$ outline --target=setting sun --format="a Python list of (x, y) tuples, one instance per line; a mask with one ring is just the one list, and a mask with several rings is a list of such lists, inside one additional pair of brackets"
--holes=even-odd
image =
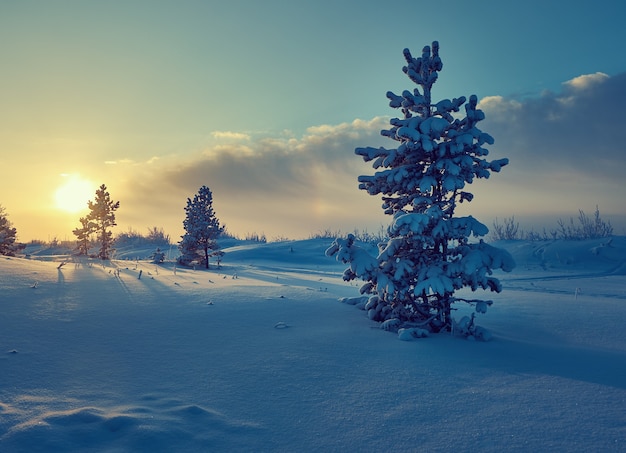
[(81, 178), (75, 175), (63, 175), (66, 180), (55, 192), (54, 196), (56, 207), (61, 210), (71, 213), (75, 213), (87, 208), (87, 203), (95, 191), (95, 185), (89, 181)]

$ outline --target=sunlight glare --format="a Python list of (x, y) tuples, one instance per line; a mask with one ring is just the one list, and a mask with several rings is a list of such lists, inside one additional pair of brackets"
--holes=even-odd
[(62, 175), (66, 180), (55, 192), (54, 196), (56, 207), (61, 210), (71, 213), (75, 213), (87, 209), (87, 203), (95, 192), (95, 187), (93, 183), (76, 175)]

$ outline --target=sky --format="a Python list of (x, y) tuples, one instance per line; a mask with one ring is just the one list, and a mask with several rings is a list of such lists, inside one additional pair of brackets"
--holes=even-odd
[(166, 2), (157, 0), (69, 1), (0, 0), (0, 202), (22, 241), (71, 238), (99, 184), (105, 184), (113, 200), (120, 201), (115, 234), (133, 230), (145, 235), (151, 227), (161, 228), (176, 241), (183, 232), (184, 206), (204, 184), (212, 190), (216, 215), (232, 235), (264, 234), (268, 239), (305, 238), (322, 232), (379, 231), (391, 220), (381, 212), (380, 200), (358, 189), (357, 176), (375, 172), (353, 150), (363, 146), (395, 147), (397, 143), (379, 135), (400, 112), (389, 107), (385, 94), (416, 87), (402, 72), (404, 47), (419, 55), (423, 46), (439, 40), (443, 68), (433, 89), (433, 100), (476, 94), (487, 117), (479, 126), (495, 138), (488, 158), (510, 158), (510, 165), (487, 180), (480, 180), (468, 187), (476, 198), (457, 213), (474, 216), (490, 227), (494, 219), (514, 216), (526, 229), (556, 228), (556, 220), (577, 217), (580, 209), (591, 215), (597, 206), (618, 234), (626, 234), (626, 151), (623, 134), (626, 99), (625, 6), (618, 0), (551, 2), (452, 1), (445, 3), (414, 1), (391, 5), (383, 1), (324, 0), (310, 1), (255, 0)]

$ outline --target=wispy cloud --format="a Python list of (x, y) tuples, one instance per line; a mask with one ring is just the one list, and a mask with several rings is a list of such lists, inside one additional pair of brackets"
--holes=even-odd
[(210, 134), (215, 138), (219, 139), (238, 140), (250, 140), (250, 135), (246, 133), (229, 131), (214, 131)]
[(108, 160), (104, 161), (105, 165), (116, 165), (121, 164), (119, 165), (132, 164), (134, 161), (131, 159), (122, 159), (118, 160)]

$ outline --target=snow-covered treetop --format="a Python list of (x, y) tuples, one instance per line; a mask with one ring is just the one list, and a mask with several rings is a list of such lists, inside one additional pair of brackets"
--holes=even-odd
[[(457, 202), (471, 201), (473, 194), (463, 191), (465, 185), (473, 182), (474, 178), (488, 178), (491, 171), (498, 171), (509, 162), (507, 158), (489, 162), (484, 158), (490, 152), (483, 146), (493, 144), (494, 140), (490, 135), (480, 130), (477, 125), (486, 115), (477, 107), (478, 99), (474, 94), (468, 100), (463, 96), (432, 103), (431, 90), (443, 65), (439, 53), (439, 45), (436, 40), (431, 46), (424, 46), (421, 57), (414, 58), (408, 49), (403, 50), (407, 64), (402, 70), (418, 87), (412, 91), (404, 90), (400, 96), (390, 91), (386, 94), (392, 108), (402, 109), (403, 117), (390, 119), (391, 129), (380, 131), (384, 135), (400, 143), (396, 149), (374, 148), (358, 148), (354, 151), (378, 170), (374, 175), (359, 177), (360, 187), (372, 195), (383, 194), (383, 207), (389, 215), (400, 211), (423, 212), (425, 208), (437, 203), (443, 215), (450, 214)], [(453, 114), (459, 111), (464, 103), (466, 118), (455, 118)]]

